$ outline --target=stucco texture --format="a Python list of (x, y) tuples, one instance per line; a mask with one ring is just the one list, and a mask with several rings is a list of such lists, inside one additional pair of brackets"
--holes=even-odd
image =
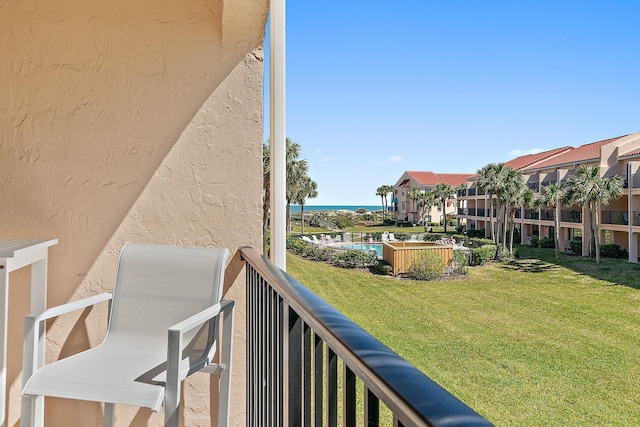
[[(261, 245), (262, 95), (263, 60), (261, 51), (268, 0), (192, 0), (169, 3), (149, 0), (88, 2), (60, 0), (55, 2), (29, 1), (0, 1), (0, 238), (58, 238), (60, 243), (50, 249), (48, 307), (112, 289), (118, 252), (125, 241), (227, 247), (234, 253), (240, 245)], [(28, 312), (28, 271), (19, 271), (11, 275), (8, 357), (8, 426), (19, 426), (23, 316)], [(106, 325), (106, 307), (98, 307), (92, 311), (57, 319), (48, 326), (48, 362), (101, 342)], [(226, 296), (237, 301), (233, 416), (235, 425), (244, 425), (244, 290), (242, 274)], [(102, 409), (98, 404), (50, 399), (46, 405), (47, 426), (101, 425)], [(184, 387), (185, 403), (182, 422), (187, 426), (211, 425), (209, 375), (197, 374)], [(162, 425), (162, 415), (135, 408), (117, 407), (117, 425)]]

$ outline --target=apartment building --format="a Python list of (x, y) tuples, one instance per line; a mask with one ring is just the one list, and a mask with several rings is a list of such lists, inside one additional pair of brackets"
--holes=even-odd
[[(556, 182), (566, 182), (580, 165), (600, 166), (602, 176), (620, 176), (624, 183), (624, 190), (621, 196), (600, 209), (598, 226), (602, 244), (616, 244), (629, 252), (629, 262), (638, 262), (640, 223), (640, 132), (585, 144), (575, 148), (567, 146), (535, 154), (518, 157), (504, 163), (512, 168), (522, 171), (528, 187), (537, 194), (543, 186)], [(478, 188), (477, 183), (478, 176), (474, 175), (467, 180), (466, 189), (458, 189), (458, 221), (466, 223), (467, 229), (484, 229), (487, 237), (490, 233), (491, 202), (488, 195)], [(559, 205), (556, 212), (560, 220), (560, 249), (569, 252), (569, 241), (582, 238), (582, 255), (588, 255), (588, 243), (591, 236), (588, 211), (580, 205), (569, 206)], [(516, 214), (516, 225), (521, 243), (526, 244), (535, 236), (540, 238), (554, 237), (554, 213), (549, 210), (523, 206)]]
[(445, 216), (450, 219), (456, 215), (456, 198), (455, 194), (446, 204), (445, 208), (446, 212), (442, 212), (442, 207), (439, 203), (426, 209), (421, 209), (419, 203), (409, 197), (410, 189), (417, 188), (421, 191), (428, 192), (433, 191), (437, 185), (442, 183), (450, 186), (455, 189), (461, 185), (465, 185), (467, 181), (474, 174), (448, 174), (436, 173), (428, 171), (405, 171), (395, 184), (393, 188), (392, 204), (391, 208), (394, 219), (399, 220), (409, 221), (415, 224), (422, 223), (428, 223), (434, 221), (439, 222), (444, 220)]

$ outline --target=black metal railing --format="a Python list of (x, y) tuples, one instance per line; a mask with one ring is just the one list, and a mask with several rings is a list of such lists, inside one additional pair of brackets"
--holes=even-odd
[(632, 175), (632, 188), (640, 188), (640, 173), (637, 173)]
[(459, 197), (463, 197), (467, 195), (467, 190), (465, 189), (461, 189), (457, 190), (457, 196)]
[(522, 215), (521, 209), (517, 209), (515, 212), (515, 218), (521, 219)]
[(554, 212), (553, 210), (549, 210), (541, 209), (540, 211), (540, 215), (539, 219), (541, 220), (552, 221), (554, 220)]
[[(253, 426), (354, 426), (358, 417), (368, 426), (379, 426), (380, 402), (392, 412), (394, 426), (490, 426), (491, 424), (372, 336), (287, 274), (263, 258), (253, 248), (241, 248), (240, 252), (246, 263), (247, 285), (247, 424)], [(361, 380), (364, 405), (358, 415), (356, 379)], [(337, 368), (342, 364), (341, 379)], [(339, 412), (344, 420), (338, 422)]]
[(469, 216), (476, 216), (476, 209), (474, 208), (468, 208), (467, 211)]
[(475, 196), (477, 191), (476, 188), (469, 188), (467, 192), (468, 196)]
[(560, 222), (582, 223), (582, 212), (577, 210), (561, 210), (560, 215)]
[(524, 214), (524, 218), (527, 219), (531, 219), (538, 220), (539, 218), (539, 213), (537, 209), (525, 209)]
[(467, 209), (465, 208), (458, 208), (458, 215), (467, 215)]
[(480, 217), (484, 217), (488, 214), (486, 214), (486, 209), (482, 208), (478, 208), (477, 211), (477, 216)]
[(603, 210), (601, 214), (601, 218), (600, 220), (602, 224), (609, 224), (628, 225), (628, 211), (615, 211)]
[(640, 226), (640, 211), (633, 211), (633, 221), (632, 225), (636, 226)]
[(539, 190), (539, 182), (530, 182), (528, 183), (527, 184), (528, 188), (536, 192), (540, 191)]

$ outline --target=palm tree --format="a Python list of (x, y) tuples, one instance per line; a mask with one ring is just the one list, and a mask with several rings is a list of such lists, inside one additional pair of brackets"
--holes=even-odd
[(291, 204), (295, 197), (297, 192), (297, 189), (303, 181), (307, 178), (308, 164), (305, 159), (299, 159), (300, 151), (300, 145), (287, 138), (286, 139), (286, 191), (285, 196), (287, 204), (286, 209), (286, 215), (287, 233), (291, 234), (291, 224), (290, 220), (291, 216)]
[(534, 198), (534, 194), (532, 190), (527, 187), (523, 181), (523, 185), (519, 188), (518, 192), (513, 199), (513, 203), (509, 211), (510, 235), (509, 251), (510, 255), (513, 255), (513, 245), (515, 229), (515, 214), (517, 210), (524, 206), (525, 207), (530, 206), (533, 202)]
[(433, 197), (441, 202), (444, 221), (444, 231), (446, 234), (447, 230), (446, 204), (448, 199), (449, 199), (455, 195), (454, 189), (448, 184), (441, 183), (437, 184), (433, 192)]
[[(290, 206), (295, 194), (295, 187), (307, 176), (308, 168), (307, 160), (299, 159), (301, 146), (297, 143), (293, 142), (290, 138), (286, 138), (286, 198), (287, 204), (286, 219), (287, 227), (290, 233)], [(263, 146), (263, 250), (266, 254), (266, 238), (269, 221), (270, 196), (270, 150), (269, 139)]]
[(593, 166), (582, 165), (577, 168), (576, 173), (569, 178), (568, 183), (568, 197), (571, 201), (586, 207), (589, 212), (591, 235), (590, 244), (591, 254), (595, 248), (596, 263), (600, 263), (600, 240), (598, 222), (599, 221), (598, 214), (601, 206), (606, 205), (613, 199), (618, 198), (622, 190), (622, 181), (620, 177), (616, 176), (605, 178), (600, 175), (600, 166)]
[(266, 238), (269, 225), (270, 191), (270, 151), (268, 142), (263, 143), (263, 254), (267, 254), (267, 242)]
[(501, 164), (489, 163), (476, 172), (479, 176), (477, 183), (478, 188), (485, 190), (490, 199), (491, 206), (490, 213), (490, 223), (492, 240), (497, 243), (497, 239), (494, 221), (494, 217), (493, 213), (497, 203), (498, 197), (492, 197), (497, 195), (500, 186), (499, 183), (499, 177), (501, 170)]
[(535, 199), (534, 206), (539, 207), (545, 207), (553, 211), (554, 227), (555, 255), (557, 260), (559, 257), (559, 243), (560, 231), (559, 218), (557, 214), (557, 209), (561, 201), (565, 198), (566, 189), (565, 185), (561, 183), (552, 183), (541, 188), (539, 196)]
[(413, 203), (413, 210), (416, 214), (420, 213), (418, 211), (419, 200), (420, 202), (422, 192), (419, 188), (415, 187), (411, 187), (413, 188), (410, 188), (408, 193), (408, 197)]
[[(509, 221), (511, 221), (511, 228), (515, 228), (515, 211), (522, 205), (525, 194), (526, 186), (521, 172), (505, 165), (501, 171), (500, 175), (502, 179), (500, 185), (500, 198), (496, 197), (499, 206), (504, 207), (502, 219), (503, 224), (502, 237), (502, 246), (506, 251), (507, 245), (507, 234)], [(512, 254), (512, 243), (509, 250)], [(513, 238), (513, 229), (511, 236)]]
[(432, 192), (426, 191), (427, 192), (422, 192), (420, 195), (420, 219), (423, 220), (424, 218), (424, 212), (426, 209), (431, 210), (431, 208), (435, 202), (434, 195)]
[(383, 186), (379, 186), (376, 190), (376, 195), (380, 196), (381, 197), (381, 201), (383, 214), (383, 223), (385, 219), (385, 213), (388, 209), (387, 198), (388, 194), (393, 191), (393, 186), (389, 185), (381, 185)]
[(385, 205), (386, 197), (389, 191), (387, 190), (388, 186), (386, 185), (381, 185), (383, 186), (379, 186), (376, 190), (376, 195), (381, 197), (381, 202), (383, 214), (382, 219), (384, 223), (385, 217)]
[(318, 193), (317, 189), (318, 187), (316, 182), (312, 180), (308, 177), (305, 177), (297, 189), (294, 201), (301, 206), (301, 218), (302, 222), (301, 227), (301, 231), (304, 235), (304, 205), (306, 204), (306, 200), (317, 197)]
[(384, 185), (383, 188), (384, 198), (384, 202), (385, 208), (384, 210), (388, 211), (388, 200), (387, 198), (389, 194), (393, 192), (393, 185)]

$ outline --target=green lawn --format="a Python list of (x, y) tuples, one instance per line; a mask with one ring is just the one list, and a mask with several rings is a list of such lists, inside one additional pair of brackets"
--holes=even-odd
[[(425, 233), (424, 226), (408, 227), (389, 226), (377, 225), (370, 226), (359, 226), (347, 227), (343, 232), (372, 233), (381, 233), (385, 231), (396, 233), (418, 234)], [(305, 225), (305, 234), (312, 233), (318, 234), (321, 233), (329, 233), (333, 232), (325, 228), (313, 227)], [(296, 234), (301, 233), (301, 225), (292, 225), (292, 234)], [(441, 233), (444, 231), (444, 227), (440, 226), (433, 226), (435, 227), (430, 227), (434, 233)], [(447, 234), (457, 233), (456, 232), (455, 226), (447, 226)]]
[(420, 282), (371, 275), (367, 273), (340, 269), (287, 254), (288, 272), (481, 414), (498, 426), (640, 425), (640, 266), (619, 260), (606, 260), (598, 267), (593, 260), (563, 255), (557, 263), (551, 250), (521, 248), (522, 258), (517, 261), (470, 269), (469, 280)]

